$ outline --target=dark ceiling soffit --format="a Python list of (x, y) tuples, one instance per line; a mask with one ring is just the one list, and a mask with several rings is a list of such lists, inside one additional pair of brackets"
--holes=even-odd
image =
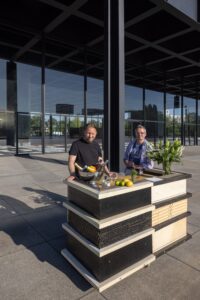
[[(68, 18), (77, 10), (84, 4), (89, 0), (77, 0), (63, 12), (51, 22), (43, 29), (43, 34), (39, 35), (36, 36), (17, 52), (12, 59), (14, 61), (16, 60), (30, 48), (38, 42), (42, 37), (43, 36), (41, 35), (50, 33), (53, 30), (59, 25), (62, 23)], [(31, 45), (30, 47), (28, 46)]]
[[(183, 57), (185, 54), (194, 52), (200, 48), (198, 48), (180, 53), (176, 53), (157, 44), (163, 42), (164, 42), (176, 37), (183, 35), (192, 31), (193, 30), (200, 32), (200, 28), (198, 24), (185, 15), (168, 4), (158, 0), (149, 0), (158, 6), (150, 9), (146, 12), (130, 20), (125, 25), (125, 29), (140, 22), (146, 18), (153, 15), (163, 9), (181, 21), (189, 25), (190, 27), (177, 33), (169, 35), (166, 37), (156, 41), (150, 42), (135, 35), (126, 32), (126, 36), (134, 41), (140, 42), (143, 45), (126, 53), (126, 56), (149, 48), (150, 47), (167, 55), (168, 56), (152, 61), (146, 63), (144, 67), (149, 67), (162, 62), (175, 58), (179, 59), (187, 63), (187, 65), (178, 67), (170, 70), (171, 71), (176, 71), (193, 66), (200, 66), (200, 64), (190, 58)], [(48, 36), (48, 33), (52, 32), (54, 29), (72, 15), (76, 15), (76, 16), (99, 26), (103, 27), (103, 21), (88, 15), (77, 10), (88, 1), (81, 0), (75, 1), (72, 5), (68, 6), (53, 0), (37, 0), (61, 10), (61, 14), (46, 26), (43, 31), (46, 33), (46, 37), (53, 42), (55, 42), (54, 38)], [(13, 30), (18, 29), (23, 34), (30, 34), (30, 41), (23, 46), (13, 57), (13, 60), (19, 60), (20, 57), (28, 51), (33, 53), (37, 53), (37, 50), (31, 48), (41, 39), (41, 34), (34, 32), (30, 29), (13, 26)], [(75, 45), (71, 46), (71, 48), (76, 48), (69, 53), (61, 57), (55, 55), (49, 54), (49, 57), (56, 59), (46, 67), (52, 68), (63, 61), (75, 62), (72, 57), (78, 53), (84, 51), (84, 47), (80, 47), (77, 49)], [(88, 53), (93, 50), (90, 48), (104, 39), (104, 36), (99, 36), (84, 46), (88, 49)], [(99, 62), (92, 65), (87, 64), (87, 69), (98, 68), (102, 70), (103, 62)], [(127, 71), (131, 71), (138, 68), (138, 66), (130, 65)], [(195, 73), (184, 76), (189, 78), (199, 73)], [(7, 24), (3, 22), (4, 26), (12, 27), (12, 24)], [(102, 53), (96, 53), (97, 56), (102, 58)], [(81, 69), (75, 73), (82, 73), (83, 69)], [(17, 45), (13, 45), (13, 48), (17, 48)], [(7, 46), (4, 42), (5, 47)], [(154, 72), (158, 71), (152, 70)]]
[[(47, 33), (51, 32), (54, 29), (71, 15), (76, 14), (85, 19), (101, 26), (103, 26), (103, 22), (95, 18), (90, 19), (90, 16), (81, 13), (82, 17), (77, 10), (85, 3), (88, 1), (82, 0), (77, 1), (68, 7), (53, 0), (39, 0), (39, 1), (47, 4), (59, 9), (63, 9), (63, 12), (47, 26), (44, 28), (44, 32)], [(132, 39), (139, 41), (145, 45), (140, 48), (128, 52), (126, 55), (128, 55), (132, 53), (137, 52), (146, 47), (152, 46), (156, 49), (162, 50), (164, 49), (164, 52), (170, 56), (175, 56), (180, 58), (191, 64), (196, 64), (196, 62), (183, 57), (179, 54), (177, 54), (172, 51), (166, 50), (166, 49), (159, 46), (156, 47), (156, 44), (166, 41), (172, 38), (183, 34), (192, 30), (191, 28), (190, 28), (178, 33), (159, 40), (153, 43), (150, 43), (143, 39), (134, 36), (127, 33), (125, 35)], [(162, 5), (159, 7), (155, 7), (131, 20), (128, 21), (125, 26), (127, 28), (148, 17), (154, 14), (160, 10), (164, 6)], [(27, 51), (41, 39), (41, 35), (37, 35), (30, 41), (14, 55), (13, 60), (16, 60)], [(52, 67), (59, 63), (60, 63), (64, 60), (66, 60), (75, 54), (76, 54), (81, 50), (76, 50), (69, 53), (68, 52), (65, 56), (61, 57), (54, 62), (48, 65), (47, 67)], [(103, 41), (103, 37), (99, 37), (98, 39), (87, 44), (87, 47), (90, 47), (102, 39)], [(150, 62), (149, 65), (154, 64), (154, 62)], [(167, 61), (167, 57), (162, 59)], [(157, 5), (157, 3), (162, 1), (155, 1)], [(166, 5), (165, 9), (168, 7)], [(161, 62), (163, 60), (158, 60)], [(147, 65), (148, 67), (148, 62)]]

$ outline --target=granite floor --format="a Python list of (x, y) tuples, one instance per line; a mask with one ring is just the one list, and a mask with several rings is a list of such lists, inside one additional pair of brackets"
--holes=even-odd
[(183, 163), (174, 167), (178, 170), (191, 173), (193, 177), (188, 180), (188, 190), (194, 195), (189, 200), (189, 210), (193, 213), (188, 219), (188, 232), (192, 235), (191, 239), (161, 256), (149, 267), (141, 270), (108, 289), (100, 294), (75, 271), (59, 252), (65, 247), (65, 237), (61, 224), (66, 221), (66, 210), (62, 205), (67, 195), (66, 185), (62, 181), (67, 175), (67, 154), (61, 153), (19, 157), (13, 156), (0, 157), (0, 282), (0, 299), (4, 300), (43, 299), (59, 300), (70, 299), (98, 300), (109, 299), (138, 299), (142, 300), (159, 299), (164, 300), (181, 299), (190, 299), (195, 300), (200, 299), (200, 178), (200, 147), (185, 147)]

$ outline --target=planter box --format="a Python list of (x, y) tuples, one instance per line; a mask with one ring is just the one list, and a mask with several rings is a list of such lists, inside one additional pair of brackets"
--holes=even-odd
[(185, 200), (180, 200), (157, 208), (153, 211), (152, 216), (152, 225), (153, 227), (157, 225), (167, 221), (177, 216), (187, 212), (188, 208), (188, 203), (187, 199), (183, 199)]
[(68, 183), (68, 199), (75, 204), (98, 219), (102, 219), (105, 218), (134, 209), (145, 206), (146, 205), (151, 204), (151, 189), (152, 183), (148, 182), (142, 182), (137, 184), (130, 188), (124, 187), (114, 187), (111, 189), (100, 191), (93, 188), (86, 184), (81, 183), (73, 181)]
[(187, 238), (188, 198), (192, 195), (187, 192), (187, 180), (192, 175), (181, 173), (175, 173), (165, 176), (155, 176), (155, 171), (152, 176), (148, 175), (131, 187), (114, 187), (103, 190), (98, 190), (85, 183), (74, 181), (70, 181), (68, 185), (68, 200), (64, 205), (68, 210), (67, 223), (62, 225), (66, 233), (67, 249), (62, 249), (62, 255), (94, 286), (101, 292), (107, 288), (137, 271), (155, 260), (155, 256), (166, 251), (166, 250)]
[(182, 219), (172, 223), (160, 229), (155, 231), (153, 235), (153, 253), (155, 253), (160, 251), (163, 249), (167, 250), (166, 249), (175, 242), (187, 237), (187, 219), (186, 217)]

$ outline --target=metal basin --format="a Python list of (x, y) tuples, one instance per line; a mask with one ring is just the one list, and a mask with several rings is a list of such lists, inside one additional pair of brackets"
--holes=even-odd
[(88, 181), (93, 179), (95, 175), (95, 173), (88, 172), (86, 171), (79, 171), (79, 175), (80, 179), (85, 180), (83, 181)]

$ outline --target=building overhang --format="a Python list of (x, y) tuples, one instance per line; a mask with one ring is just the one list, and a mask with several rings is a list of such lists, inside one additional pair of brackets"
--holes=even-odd
[[(9, 0), (0, 3), (0, 58), (41, 67), (42, 59), (41, 55), (45, 39), (45, 64), (47, 68), (81, 75), (86, 74), (92, 77), (100, 79), (104, 79), (104, 1), (88, 0), (31, 0), (27, 1), (21, 0), (16, 1)], [(137, 1), (125, 0), (125, 56), (126, 84), (178, 95), (182, 94), (187, 97), (198, 98), (200, 75), (200, 24), (195, 21), (163, 0), (143, 0)]]

